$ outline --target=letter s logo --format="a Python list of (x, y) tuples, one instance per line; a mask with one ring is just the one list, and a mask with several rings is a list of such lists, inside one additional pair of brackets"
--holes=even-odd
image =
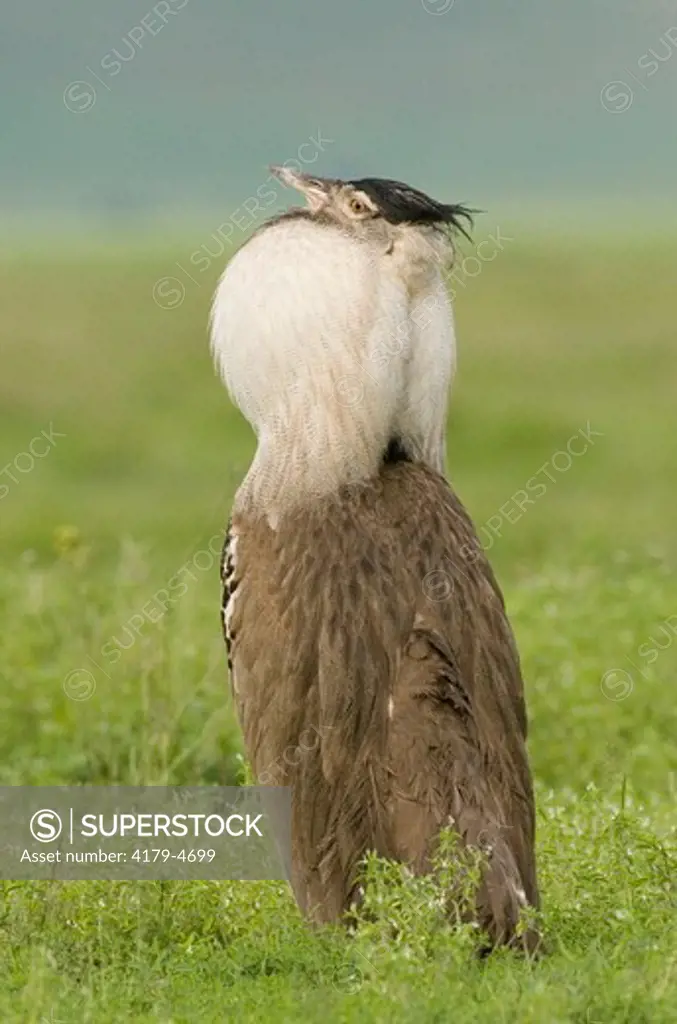
[(34, 838), (40, 842), (51, 842), (58, 838), (62, 830), (62, 824), (61, 819), (57, 812), (50, 809), (43, 809), (34, 813), (30, 821), (30, 831)]

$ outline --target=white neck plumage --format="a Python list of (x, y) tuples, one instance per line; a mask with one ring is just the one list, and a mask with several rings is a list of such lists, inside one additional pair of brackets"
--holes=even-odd
[(450, 305), (438, 270), (433, 263), (423, 274), (418, 263), (414, 276), (403, 273), (402, 253), (396, 259), (334, 227), (295, 217), (274, 223), (253, 237), (232, 259), (216, 291), (212, 315), (212, 348), (215, 361), (233, 399), (258, 434), (257, 454), (236, 499), (236, 506), (258, 508), (273, 521), (282, 511), (377, 473), (390, 439), (398, 437), (412, 458), (421, 459), (443, 473), (446, 408), (455, 355)]

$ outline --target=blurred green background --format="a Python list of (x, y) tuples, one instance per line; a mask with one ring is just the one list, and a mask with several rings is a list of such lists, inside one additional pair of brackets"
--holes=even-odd
[[(442, 1021), (453, 1002), (456, 1021), (558, 1021), (674, 1021), (674, 840), (677, 769), (675, 524), (677, 408), (675, 393), (674, 273), (677, 237), (665, 232), (541, 235), (506, 225), (504, 250), (476, 274), (476, 262), (459, 263), (455, 287), (461, 357), (448, 432), (448, 473), (472, 514), (499, 575), (522, 656), (530, 720), (530, 752), (537, 790), (539, 867), (550, 955), (536, 968), (498, 958), (481, 968), (469, 940), (434, 926), (408, 886), (394, 892), (400, 940), (316, 935), (303, 926), (284, 886), (229, 883), (4, 883), (0, 888), (0, 1009), (8, 1022), (55, 1020), (181, 1022), (235, 1020)], [(2, 532), (0, 703), (0, 784), (90, 783), (233, 783), (243, 779), (239, 732), (232, 712), (219, 613), (218, 551), (232, 496), (253, 452), (253, 439), (212, 372), (204, 326), (220, 258), (174, 309), (157, 306), (152, 293), (194, 242), (5, 255), (1, 275), (0, 316), (5, 371), (0, 381), (3, 467)], [(477, 241), (491, 233), (479, 223)]]
[(578, 220), (600, 207), (625, 202), (639, 215), (649, 202), (672, 201), (677, 139), (672, 129), (677, 68), (677, 7), (674, 0), (571, 0), (556, 5), (529, 0), (391, 0), (386, 4), (344, 0), (341, 4), (264, 0), (253, 5), (207, 0), (116, 0), (115, 5), (63, 0), (57, 5), (10, 5), (3, 18), (0, 71), (3, 130), (0, 140), (1, 210), (43, 232), (47, 222), (90, 231), (92, 220), (132, 232), (159, 224), (194, 223), (199, 214), (209, 230), (253, 192), (270, 164), (297, 157), (299, 147), (319, 132), (329, 143), (316, 161), (308, 148), (301, 155), (324, 173), (348, 177), (379, 175), (410, 181), (435, 194), (495, 210), (498, 199), (542, 206), (578, 207)]

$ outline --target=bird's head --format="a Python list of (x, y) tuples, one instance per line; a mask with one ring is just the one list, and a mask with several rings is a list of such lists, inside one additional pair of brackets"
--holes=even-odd
[(469, 239), (475, 211), (462, 204), (446, 204), (438, 202), (419, 190), (395, 180), (376, 178), (349, 180), (316, 177), (284, 166), (273, 166), (270, 171), (285, 185), (296, 189), (304, 195), (307, 204), (306, 215), (325, 223), (332, 223), (359, 239), (383, 246), (385, 254), (406, 257), (409, 261), (439, 263), (447, 262), (453, 254), (452, 236), (458, 232)]

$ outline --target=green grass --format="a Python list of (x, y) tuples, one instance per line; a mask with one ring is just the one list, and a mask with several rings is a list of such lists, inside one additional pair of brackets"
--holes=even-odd
[[(3, 883), (0, 898), (0, 1019), (9, 1022), (149, 1022), (274, 1021), (637, 1022), (677, 1022), (677, 766), (675, 525), (677, 429), (674, 275), (677, 237), (515, 240), (458, 294), (459, 369), (449, 433), (449, 474), (480, 528), (501, 580), (523, 658), (531, 720), (530, 753), (537, 782), (539, 863), (548, 954), (535, 964), (501, 953), (480, 962), (472, 928), (447, 928), (439, 919), (433, 881), (417, 887), (388, 865), (370, 866), (369, 898), (381, 913), (360, 923), (353, 938), (332, 930), (313, 932), (301, 921), (285, 887), (277, 883)], [(218, 572), (206, 553), (225, 524), (233, 492), (253, 453), (253, 440), (212, 373), (204, 329), (217, 265), (188, 289), (177, 309), (161, 310), (151, 299), (152, 285), (196, 244), (151, 252), (110, 250), (4, 257), (1, 280), (0, 469), (45, 429), (63, 434), (28, 472), (0, 476), (0, 527), (5, 555), (0, 587), (3, 621), (0, 699), (0, 783), (234, 783), (242, 777), (241, 747), (229, 700), (220, 628)], [(155, 624), (148, 613), (159, 590), (186, 564), (188, 589)], [(112, 665), (101, 651), (144, 614), (136, 641)], [(592, 427), (594, 442), (564, 470), (566, 441)], [(546, 486), (531, 503), (520, 511), (516, 500), (535, 478)]]

